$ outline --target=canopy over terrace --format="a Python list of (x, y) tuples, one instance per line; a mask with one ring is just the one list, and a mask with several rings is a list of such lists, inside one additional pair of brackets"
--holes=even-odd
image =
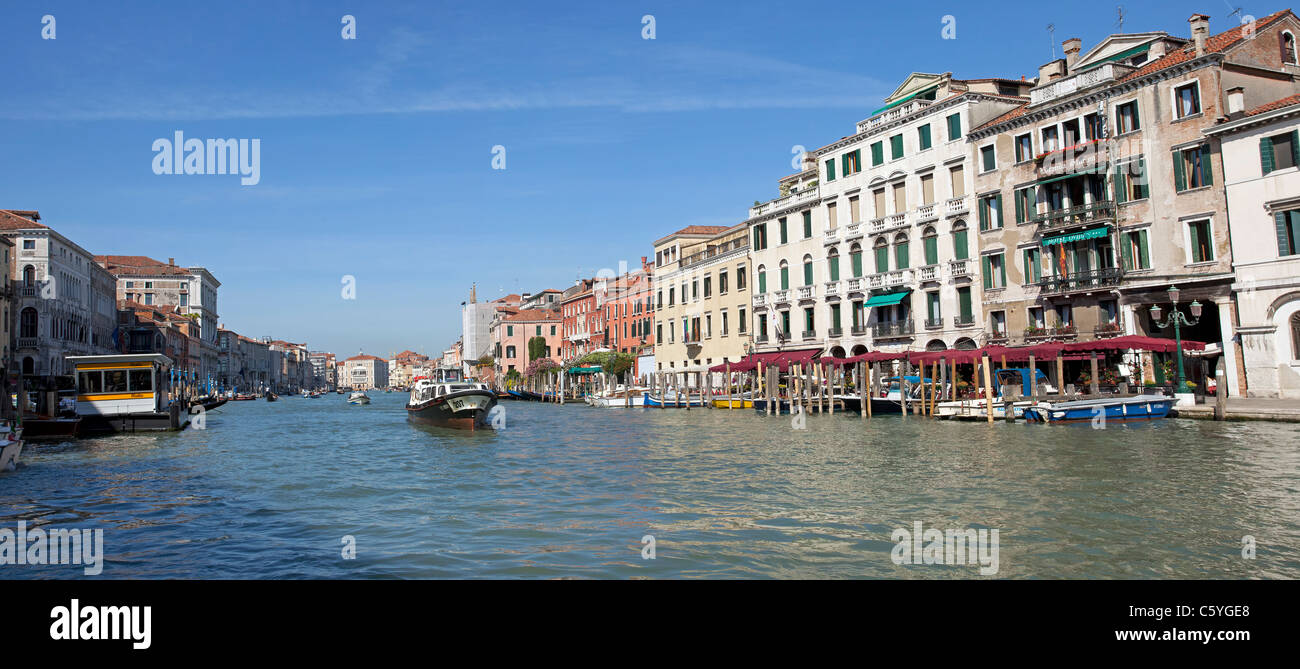
[[(800, 350), (760, 353), (750, 355), (740, 362), (730, 364), (730, 371), (738, 371), (742, 372), (751, 371), (757, 368), (760, 362), (765, 366), (777, 366), (780, 371), (787, 371), (791, 364), (808, 365), (814, 362), (822, 353), (821, 349), (806, 349)], [(710, 367), (709, 372), (724, 372), (728, 371), (728, 365), (724, 363)]]

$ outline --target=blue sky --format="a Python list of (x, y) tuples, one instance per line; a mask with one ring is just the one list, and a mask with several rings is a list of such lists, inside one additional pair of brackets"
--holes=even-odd
[[(442, 349), (460, 334), (459, 306), (476, 280), (481, 298), (556, 287), (652, 253), (652, 240), (687, 224), (728, 225), (744, 220), (748, 204), (775, 196), (776, 179), (791, 172), (792, 146), (819, 147), (849, 133), (912, 71), (953, 72), (960, 78), (1032, 76), (1052, 55), (1047, 23), (1055, 23), (1055, 43), (1080, 36), (1086, 51), (1115, 29), (1113, 4), (1019, 2), (798, 3), (752, 2), (355, 2), (266, 0), (259, 2), (9, 2), (0, 12), (0, 77), (9, 93), (0, 111), (0, 208), (39, 209), (46, 223), (95, 254), (141, 254), (209, 268), (222, 282), (219, 309), (224, 326), (251, 336), (271, 335), (343, 354)], [(251, 187), (228, 175), (155, 176), (151, 145), (181, 129), (187, 138), (260, 138), (261, 182)], [(1231, 8), (1261, 17), (1283, 7), (1204, 0), (1199, 3), (1127, 2), (1128, 31), (1165, 30), (1185, 37), (1190, 13), (1209, 13), (1214, 33), (1236, 24)], [(356, 17), (357, 40), (340, 38), (344, 14)], [(957, 40), (940, 39), (944, 15), (956, 17)], [(356, 276), (356, 300), (341, 299), (343, 275)], [(41, 40), (42, 15), (55, 16), (56, 39)], [(495, 145), (506, 148), (506, 170), (491, 169)], [(655, 40), (641, 39), (645, 14), (655, 16)]]

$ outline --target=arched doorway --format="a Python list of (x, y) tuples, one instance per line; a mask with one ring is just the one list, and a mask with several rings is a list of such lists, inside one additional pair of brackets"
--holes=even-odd
[(829, 356), (834, 358), (841, 359), (846, 357), (844, 349), (840, 346), (833, 346), (829, 351)]
[(936, 339), (930, 341), (926, 346), (926, 351), (934, 352), (947, 350), (947, 345), (942, 340)]
[(868, 352), (867, 346), (859, 344), (854, 346), (851, 350), (851, 356), (855, 356), (862, 355)]

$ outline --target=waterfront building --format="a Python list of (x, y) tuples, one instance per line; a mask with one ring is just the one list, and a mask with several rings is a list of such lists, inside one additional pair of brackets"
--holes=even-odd
[(309, 354), (312, 372), (311, 388), (321, 390), (334, 390), (334, 385), (333, 371), (335, 366), (335, 357), (333, 353), (314, 351)]
[(12, 354), (13, 322), (12, 318), (14, 297), (13, 265), (14, 259), (14, 243), (6, 237), (0, 237), (0, 285), (0, 311), (3, 315), (3, 321), (0, 325), (0, 342), (3, 352), (0, 356), (0, 361), (6, 374), (10, 373), (14, 361)]
[[(1249, 396), (1300, 399), (1300, 95), (1294, 95), (1247, 110), (1245, 90), (1235, 87), (1227, 91), (1228, 114), (1221, 124), (1206, 130), (1206, 135), (1220, 143), (1231, 235), (1231, 246), (1235, 280), (1232, 286), (1240, 319), (1236, 332), (1241, 344)], [(1283, 62), (1294, 66), (1297, 62), (1293, 42), (1283, 41)]]
[(405, 388), (411, 385), (418, 369), (427, 368), (429, 357), (409, 350), (404, 350), (389, 359), (389, 381), (392, 386)]
[(40, 222), (39, 211), (0, 210), (0, 235), (15, 245), (10, 279), (17, 283), (12, 309), (16, 310), (17, 336), (13, 353), (23, 375), (47, 378), (71, 374), (72, 368), (64, 359), (71, 355), (102, 355), (116, 353), (112, 332), (117, 319), (116, 301), (111, 289), (112, 277), (96, 263), (92, 254)]
[[(1168, 314), (1170, 284), (1181, 288), (1183, 309), (1195, 299), (1206, 307), (1198, 325), (1182, 329), (1182, 337), (1210, 343), (1209, 356), (1223, 353), (1236, 324), (1232, 300), (1233, 269), (1222, 161), (1217, 139), (1204, 134), (1226, 110), (1224, 95), (1229, 88), (1245, 87), (1245, 106), (1264, 104), (1296, 92), (1295, 66), (1283, 62), (1284, 35), (1297, 33), (1296, 18), (1286, 10), (1212, 37), (1207, 16), (1192, 15), (1190, 40), (1159, 32), (1112, 35), (1084, 54), (1080, 39), (1065, 40), (1065, 58), (1044, 65), (1026, 104), (974, 129), (969, 136), (970, 159), (978, 169), (974, 196), (978, 223), (979, 275), (984, 294), (981, 316), (989, 342), (1075, 340), (1124, 334), (1163, 336), (1149, 310), (1159, 304)], [(1230, 392), (1237, 394), (1245, 385), (1240, 346), (1233, 346), (1226, 356)], [(1143, 378), (1164, 383), (1163, 366), (1145, 359)]]
[(363, 390), (381, 389), (387, 387), (389, 382), (387, 361), (377, 356), (362, 354), (348, 358), (344, 363), (342, 376), (345, 386), (354, 390)]
[[(593, 290), (596, 308), (603, 311), (604, 328), (601, 334), (601, 346), (616, 352), (633, 356), (638, 359), (648, 351), (652, 353), (655, 341), (653, 334), (654, 310), (653, 298), (654, 266), (642, 255), (639, 268), (612, 278), (601, 278), (596, 281)], [(652, 368), (641, 370), (635, 361), (631, 374), (638, 376), (652, 372)]]
[(688, 226), (655, 241), (654, 286), (655, 322), (654, 351), (656, 371), (683, 375), (677, 379), (682, 385), (699, 383), (701, 374), (713, 365), (740, 361), (750, 348), (749, 315), (751, 304), (749, 285), (749, 227), (742, 223), (732, 226)]
[(751, 207), (748, 221), (754, 284), (752, 325), (758, 351), (816, 348), (838, 358), (877, 349), (975, 347), (978, 336), (975, 316), (980, 293), (975, 270), (973, 167), (965, 143), (967, 131), (1023, 104), (1030, 82), (1008, 79), (955, 79), (952, 74), (913, 73), (866, 119), (856, 124), (855, 133), (807, 154), (803, 172), (780, 179), (778, 199)]
[[(547, 358), (559, 363), (563, 339), (560, 329), (562, 322), (559, 312), (547, 309), (525, 309), (506, 314), (499, 320), (494, 333), (496, 341), (493, 353), (494, 361), (493, 379), (499, 384), (505, 378), (514, 376), (511, 372), (523, 375), (535, 359)], [(534, 359), (530, 351), (535, 339), (541, 349), (541, 355)]]
[(146, 256), (112, 255), (98, 255), (94, 260), (114, 276), (116, 300), (130, 300), (146, 306), (174, 305), (180, 314), (197, 316), (200, 365), (196, 371), (201, 379), (214, 378), (219, 374), (219, 358), (217, 294), (221, 284), (209, 270), (200, 266), (177, 266), (173, 257), (165, 263)]
[(594, 279), (576, 279), (575, 285), (564, 291), (560, 299), (561, 317), (561, 331), (563, 338), (561, 345), (561, 358), (566, 364), (596, 349), (592, 339), (592, 333), (598, 331), (601, 326), (599, 315), (595, 308)]
[(523, 310), (530, 309), (546, 309), (559, 311), (559, 301), (563, 294), (563, 291), (556, 289), (545, 289), (536, 294), (523, 293), (520, 302), (519, 309)]

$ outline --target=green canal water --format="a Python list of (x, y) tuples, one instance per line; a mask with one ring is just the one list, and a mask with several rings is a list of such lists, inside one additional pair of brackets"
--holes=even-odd
[[(1300, 578), (1300, 425), (1176, 420), (1107, 427), (964, 423), (893, 417), (810, 416), (798, 431), (789, 417), (758, 417), (752, 411), (613, 409), (506, 402), (505, 430), (470, 433), (412, 426), (405, 419), (403, 394), (377, 394), (369, 407), (348, 406), (342, 396), (231, 403), (207, 416), (206, 429), (163, 435), (136, 435), (28, 446), (19, 471), (0, 474), (0, 528), (104, 529), (105, 565), (100, 578), (982, 578), (975, 566), (894, 564), (896, 528), (997, 529), (1000, 578)], [(81, 567), (0, 565), (0, 578), (82, 578)], [(1255, 559), (1242, 558), (1245, 535), (1255, 537)], [(644, 536), (654, 536), (654, 559), (643, 559)], [(354, 538), (355, 559), (343, 558), (344, 536)]]

